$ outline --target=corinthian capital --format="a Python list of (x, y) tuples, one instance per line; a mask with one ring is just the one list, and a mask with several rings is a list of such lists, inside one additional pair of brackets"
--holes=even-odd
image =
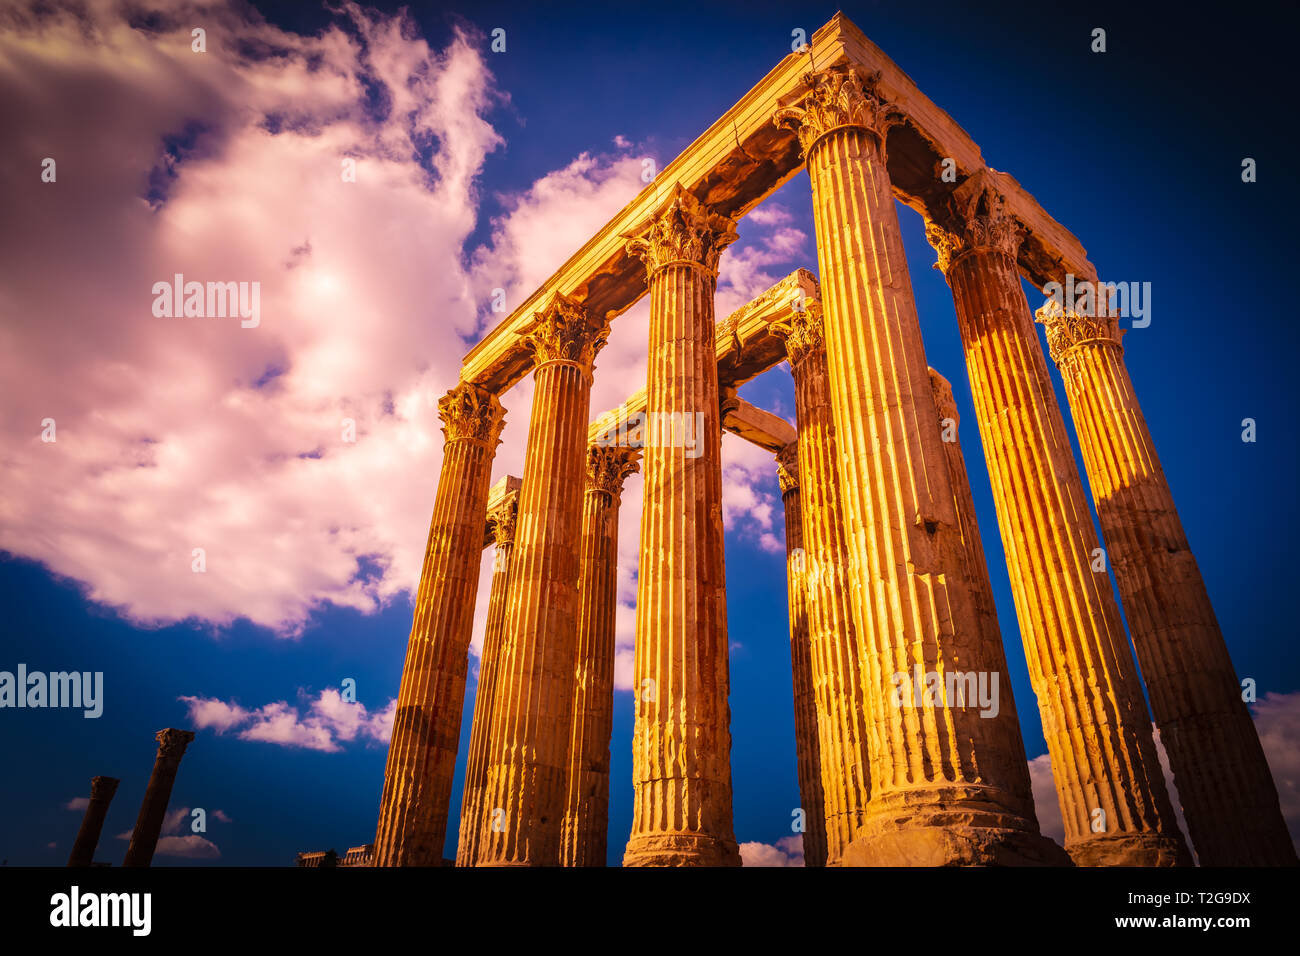
[(158, 753), (159, 757), (179, 760), (185, 752), (187, 745), (195, 739), (195, 733), (174, 728), (168, 728), (156, 733), (156, 739), (159, 745)]
[(590, 370), (597, 352), (605, 345), (611, 330), (607, 319), (593, 320), (584, 304), (578, 300), (556, 293), (548, 307), (534, 314), (533, 320), (521, 333), (526, 343), (533, 351), (536, 365), (560, 361), (577, 363)]
[(606, 492), (616, 499), (620, 497), (625, 479), (638, 470), (639, 451), (635, 448), (609, 445), (593, 444), (588, 447), (587, 456), (587, 490)]
[(878, 89), (879, 72), (863, 76), (856, 68), (848, 67), (810, 73), (804, 76), (805, 93), (795, 103), (777, 110), (773, 118), (777, 127), (795, 129), (805, 157), (823, 136), (841, 127), (855, 127), (865, 129), (874, 135), (883, 149), (888, 128), (902, 121), (903, 113), (881, 96)]
[(492, 531), (496, 547), (502, 547), (512, 545), (514, 541), (517, 520), (518, 500), (518, 492), (512, 492), (487, 514), (487, 522)]
[(1114, 318), (1106, 316), (1085, 316), (1065, 307), (1053, 297), (1035, 312), (1035, 321), (1044, 325), (1050, 354), (1054, 362), (1059, 366), (1069, 353), (1077, 347), (1086, 343), (1092, 343), (1120, 348), (1118, 323)]
[(967, 253), (978, 250), (992, 250), (1004, 253), (1014, 261), (1025, 233), (1019, 222), (1005, 210), (1005, 201), (1002, 195), (991, 187), (983, 186), (970, 194), (960, 206), (954, 229), (946, 229), (933, 222), (926, 223), (926, 237), (937, 253), (936, 267), (946, 275), (951, 265)]
[(447, 442), (466, 440), (488, 443), (494, 447), (504, 423), (504, 411), (495, 393), (469, 382), (462, 382), (450, 390), (438, 401), (439, 416), (443, 423), (443, 432)]
[(668, 201), (637, 234), (624, 236), (628, 253), (643, 259), (650, 277), (669, 264), (686, 263), (704, 268), (716, 278), (721, 251), (737, 240), (736, 223), (727, 216), (712, 211), (678, 183)]
[(798, 445), (797, 440), (785, 446), (776, 456), (778, 480), (782, 496), (799, 487), (799, 476), (797, 455)]
[(770, 327), (772, 332), (783, 339), (785, 343), (787, 355), (792, 367), (796, 365), (809, 355), (824, 349), (824, 328), (821, 301), (809, 300), (803, 309), (793, 311), (790, 316), (773, 323)]

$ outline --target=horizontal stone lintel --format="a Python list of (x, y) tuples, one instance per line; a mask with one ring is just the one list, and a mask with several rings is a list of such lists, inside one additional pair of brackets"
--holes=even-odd
[[(915, 83), (847, 18), (838, 13), (814, 35), (805, 52), (787, 54), (776, 67), (686, 149), (502, 323), (488, 333), (465, 357), (460, 377), (501, 394), (529, 373), (533, 358), (518, 334), (556, 292), (584, 300), (590, 310), (613, 318), (630, 308), (647, 292), (644, 265), (626, 253), (622, 236), (642, 226), (678, 182), (715, 210), (739, 220), (803, 168), (795, 134), (771, 123), (775, 109), (798, 98), (803, 76), (810, 70), (853, 64), (867, 72), (879, 72), (882, 92), (906, 113), (907, 121), (889, 131), (888, 168), (896, 198), (944, 226), (953, 224), (952, 191), (973, 174), (984, 169), (1006, 196), (1006, 210), (1020, 220), (1028, 234), (1019, 251), (1019, 268), (1039, 288), (1068, 274), (1092, 278), (1097, 274), (1078, 239), (1046, 213), (1035, 199), (1009, 174), (988, 169), (977, 145), (955, 121), (919, 91)], [(958, 181), (944, 184), (937, 171), (944, 157), (954, 160)]]

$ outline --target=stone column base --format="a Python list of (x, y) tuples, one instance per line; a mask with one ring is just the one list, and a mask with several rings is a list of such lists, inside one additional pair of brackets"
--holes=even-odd
[(922, 792), (906, 791), (899, 800), (890, 798), (867, 804), (868, 818), (842, 856), (842, 866), (936, 867), (942, 866), (1072, 866), (1071, 858), (1058, 844), (1040, 834), (1030, 821), (1008, 810), (998, 798), (1004, 791), (967, 787), (946, 787)]
[(1066, 849), (1076, 866), (1106, 866), (1167, 867), (1192, 865), (1181, 836), (1170, 836), (1145, 832), (1141, 833), (1123, 833), (1106, 836), (1100, 836), (1068, 845)]
[(723, 840), (708, 834), (685, 832), (660, 833), (643, 836), (633, 837), (626, 850), (623, 862), (624, 867), (638, 866), (657, 867), (704, 866), (741, 866), (738, 844), (733, 841)]

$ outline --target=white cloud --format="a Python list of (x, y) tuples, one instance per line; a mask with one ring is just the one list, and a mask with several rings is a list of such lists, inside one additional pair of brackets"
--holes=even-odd
[(89, 805), (89, 797), (73, 797), (64, 805), (65, 809), (75, 811), (84, 811)]
[(368, 712), (364, 704), (344, 702), (336, 689), (328, 688), (308, 703), (306, 714), (286, 701), (272, 702), (252, 711), (214, 698), (179, 697), (187, 705), (190, 721), (198, 730), (214, 728), (218, 735), (237, 728), (239, 739), (277, 744), (282, 746), (328, 752), (340, 752), (343, 744), (354, 742), (387, 743), (391, 735), (396, 702), (393, 697), (381, 712)]
[(739, 844), (739, 849), (743, 866), (752, 867), (800, 867), (805, 866), (802, 843), (802, 834), (780, 839), (773, 845), (752, 841)]

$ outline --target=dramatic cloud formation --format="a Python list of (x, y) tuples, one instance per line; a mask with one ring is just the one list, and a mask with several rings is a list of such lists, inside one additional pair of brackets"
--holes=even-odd
[[(0, 38), (1, 116), (14, 138), (0, 160), (8, 225), (0, 244), (7, 279), (0, 287), (0, 371), (11, 407), (0, 428), (0, 547), (84, 584), (88, 597), (146, 625), (193, 619), (222, 627), (240, 618), (294, 637), (324, 603), (371, 612), (416, 583), (443, 448), (435, 400), (457, 380), (461, 355), (501, 315), (491, 310), (496, 289), (512, 309), (643, 187), (641, 159), (622, 136), (606, 154), (576, 140), (574, 158), (516, 195), (496, 197), (501, 208), (482, 247), (466, 246), (481, 216), (477, 183), (488, 157), (505, 141), (486, 118), (504, 99), (485, 64), (483, 38), (456, 31), (444, 50), (431, 49), (410, 20), (349, 4), (318, 37), (284, 32), (241, 4), (135, 3), (129, 22), (116, 4), (92, 2), (72, 11), (8, 10)], [(742, 242), (723, 256), (717, 308), (724, 315), (807, 259), (804, 236), (775, 205), (742, 224)], [(192, 281), (260, 283), (260, 322), (244, 329), (239, 318), (157, 318), (152, 287), (179, 274)], [(727, 442), (727, 521), (775, 551), (771, 464)], [(591, 413), (617, 405), (644, 380), (648, 302), (621, 316), (598, 363)], [(629, 480), (620, 525), (618, 686), (628, 688), (641, 479)], [(493, 473), (521, 475), (532, 385), (527, 378), (503, 397), (509, 417)], [(306, 729), (293, 713), (263, 710), (248, 733), (324, 747), (337, 736)], [(206, 700), (201, 715), (221, 732), (250, 718), (218, 700)], [(192, 52), (190, 29), (200, 18), (207, 26), (207, 53)], [(476, 613), (479, 650), (490, 575), (482, 574)], [(56, 160), (56, 182), (39, 181), (44, 158)]]
[(198, 730), (213, 728), (219, 735), (235, 729), (240, 739), (327, 752), (340, 752), (342, 744), (354, 742), (387, 743), (391, 736), (396, 699), (391, 699), (383, 710), (370, 714), (363, 704), (345, 702), (337, 689), (329, 688), (321, 692), (317, 698), (308, 702), (306, 713), (284, 701), (273, 702), (253, 710), (213, 698), (179, 697), (187, 706), (190, 723)]

